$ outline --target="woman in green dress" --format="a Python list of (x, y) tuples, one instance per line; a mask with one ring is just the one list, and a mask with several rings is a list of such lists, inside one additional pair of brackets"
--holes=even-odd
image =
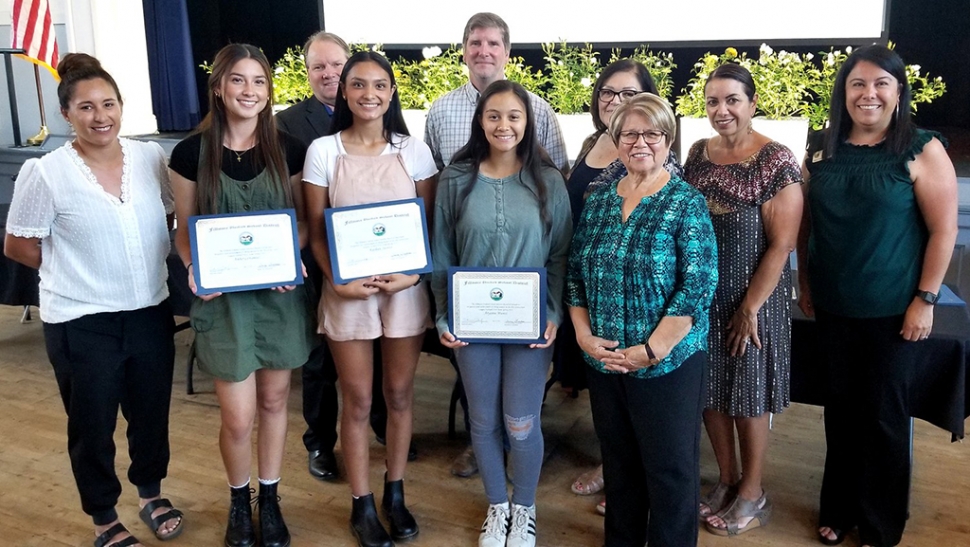
[[(213, 375), (221, 413), (220, 448), (231, 490), (231, 504), (225, 541), (228, 547), (249, 547), (256, 543), (250, 504), (251, 439), (255, 418), (259, 419), (258, 449), (260, 546), (283, 547), (290, 545), (290, 537), (280, 511), (277, 494), (287, 426), (287, 408), (291, 371), (306, 361), (312, 347), (312, 311), (303, 285), (220, 294), (198, 295), (190, 311), (199, 368)], [(200, 214), (242, 213), (295, 207), (300, 224), (300, 245), (305, 242), (301, 188), (305, 149), (298, 141), (277, 130), (272, 113), (272, 80), (268, 60), (255, 46), (233, 43), (217, 53), (209, 80), (210, 112), (196, 131), (173, 149), (170, 164), (178, 222), (176, 247), (189, 272), (188, 286), (196, 293), (188, 231), (188, 217)]]

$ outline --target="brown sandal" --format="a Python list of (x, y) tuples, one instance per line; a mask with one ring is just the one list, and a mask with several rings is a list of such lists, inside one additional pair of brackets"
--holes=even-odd
[[(720, 536), (735, 536), (749, 531), (756, 528), (766, 526), (770, 517), (772, 506), (770, 501), (764, 493), (758, 500), (752, 501), (737, 496), (730, 507), (717, 515), (727, 526), (723, 528), (712, 525), (709, 521), (705, 522), (705, 526), (710, 533)], [(751, 517), (750, 521), (743, 527), (739, 527), (739, 519)]]
[(719, 481), (700, 501), (698, 513), (700, 519), (703, 520), (710, 516), (715, 515), (730, 505), (737, 496), (737, 487), (734, 485), (729, 485)]

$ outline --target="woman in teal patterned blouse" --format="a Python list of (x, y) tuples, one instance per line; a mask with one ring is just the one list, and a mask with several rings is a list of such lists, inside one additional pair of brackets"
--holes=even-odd
[(710, 304), (717, 282), (716, 242), (704, 197), (695, 189), (662, 168), (676, 131), (674, 115), (667, 103), (653, 94), (641, 94), (616, 108), (609, 129), (628, 174), (594, 189), (588, 198), (572, 244), (567, 280), (567, 299), (578, 342), (590, 367), (589, 385), (594, 424), (602, 449), (607, 507), (605, 528), (606, 546), (642, 545), (648, 541), (651, 547), (696, 545), (699, 480), (699, 445)]

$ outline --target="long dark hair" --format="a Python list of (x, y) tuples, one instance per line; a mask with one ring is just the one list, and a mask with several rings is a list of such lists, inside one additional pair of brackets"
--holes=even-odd
[(257, 47), (247, 44), (229, 44), (221, 49), (214, 58), (208, 84), (209, 112), (193, 133), (201, 134), (203, 146), (198, 173), (197, 190), (198, 207), (201, 214), (213, 214), (219, 212), (220, 177), (223, 155), (223, 141), (228, 122), (224, 100), (216, 94), (219, 87), (235, 65), (243, 59), (252, 59), (258, 62), (262, 69), (267, 82), (268, 99), (266, 107), (257, 115), (256, 140), (252, 161), (264, 165), (280, 184), (288, 204), (292, 204), (292, 190), (289, 183), (289, 174), (272, 109), (273, 99), (272, 70), (264, 54)]
[(472, 173), (471, 181), (459, 197), (459, 211), (463, 211), (468, 197), (476, 184), (481, 163), (489, 157), (491, 149), (482, 125), (485, 106), (490, 98), (501, 93), (513, 92), (524, 106), (526, 118), (526, 128), (521, 140), (516, 147), (516, 155), (522, 163), (522, 167), (518, 175), (521, 182), (523, 171), (527, 172), (536, 183), (536, 198), (540, 206), (540, 216), (547, 234), (551, 231), (551, 219), (546, 207), (548, 191), (541, 172), (544, 166), (555, 168), (548, 156), (538, 143), (535, 122), (529, 94), (520, 84), (506, 80), (499, 80), (489, 85), (480, 95), (473, 118), (469, 141), (453, 156), (452, 163), (466, 162), (470, 165)]
[(831, 98), (828, 128), (824, 145), (825, 156), (830, 157), (834, 155), (840, 144), (847, 139), (853, 124), (846, 107), (846, 86), (849, 73), (861, 62), (869, 62), (887, 72), (897, 80), (899, 85), (899, 98), (898, 109), (894, 118), (890, 123), (885, 140), (889, 150), (896, 154), (903, 154), (910, 145), (915, 129), (911, 116), (911, 89), (906, 74), (904, 62), (895, 52), (884, 46), (872, 45), (855, 49), (843, 64), (837, 74)]
[(642, 90), (659, 96), (658, 89), (648, 69), (641, 63), (632, 59), (627, 58), (615, 61), (603, 69), (593, 86), (590, 112), (595, 129), (594, 133), (584, 140), (577, 158), (576, 163), (580, 161), (590, 152), (597, 141), (608, 129), (607, 124), (600, 116), (599, 109), (599, 94), (606, 82), (613, 76), (620, 73), (632, 73), (638, 81), (639, 85)]
[(360, 51), (351, 56), (345, 64), (340, 77), (341, 92), (337, 94), (329, 135), (335, 134), (348, 128), (353, 125), (353, 114), (350, 110), (343, 92), (349, 72), (355, 65), (364, 62), (373, 62), (380, 66), (387, 74), (390, 82), (394, 89), (387, 111), (383, 114), (383, 135), (385, 140), (393, 146), (392, 133), (410, 135), (404, 120), (393, 70), (390, 64), (384, 56), (372, 51)]

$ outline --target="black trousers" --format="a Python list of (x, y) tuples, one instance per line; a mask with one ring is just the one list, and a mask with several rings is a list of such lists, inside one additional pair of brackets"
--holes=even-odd
[(817, 310), (816, 315), (818, 337), (825, 361), (827, 384), (824, 419), (827, 451), (820, 500), (820, 525), (846, 530), (858, 525), (862, 543), (881, 547), (897, 545), (901, 539), (907, 515), (911, 469), (910, 454), (910, 396), (913, 380), (919, 372), (913, 365), (921, 343), (905, 341), (900, 335), (903, 316), (859, 319), (843, 317)]
[(607, 508), (605, 523), (605, 547), (643, 547), (646, 542), (651, 547), (695, 547), (698, 539), (698, 510), (700, 484), (700, 432), (705, 390), (706, 352), (697, 352), (673, 371), (657, 378), (641, 379), (619, 374), (607, 374), (590, 369), (588, 379), (593, 422), (601, 446)]
[(44, 324), (46, 347), (68, 418), (68, 446), (71, 464), (84, 512), (91, 515), (96, 525), (106, 525), (118, 518), (115, 509), (121, 490), (121, 484), (115, 472), (116, 447), (113, 439), (119, 406), (128, 424), (126, 433), (131, 461), (127, 477), (138, 489), (140, 497), (159, 496), (161, 480), (166, 477), (170, 456), (168, 431), (174, 355), (174, 323), (170, 306), (166, 303), (139, 310), (92, 314), (64, 323)]

